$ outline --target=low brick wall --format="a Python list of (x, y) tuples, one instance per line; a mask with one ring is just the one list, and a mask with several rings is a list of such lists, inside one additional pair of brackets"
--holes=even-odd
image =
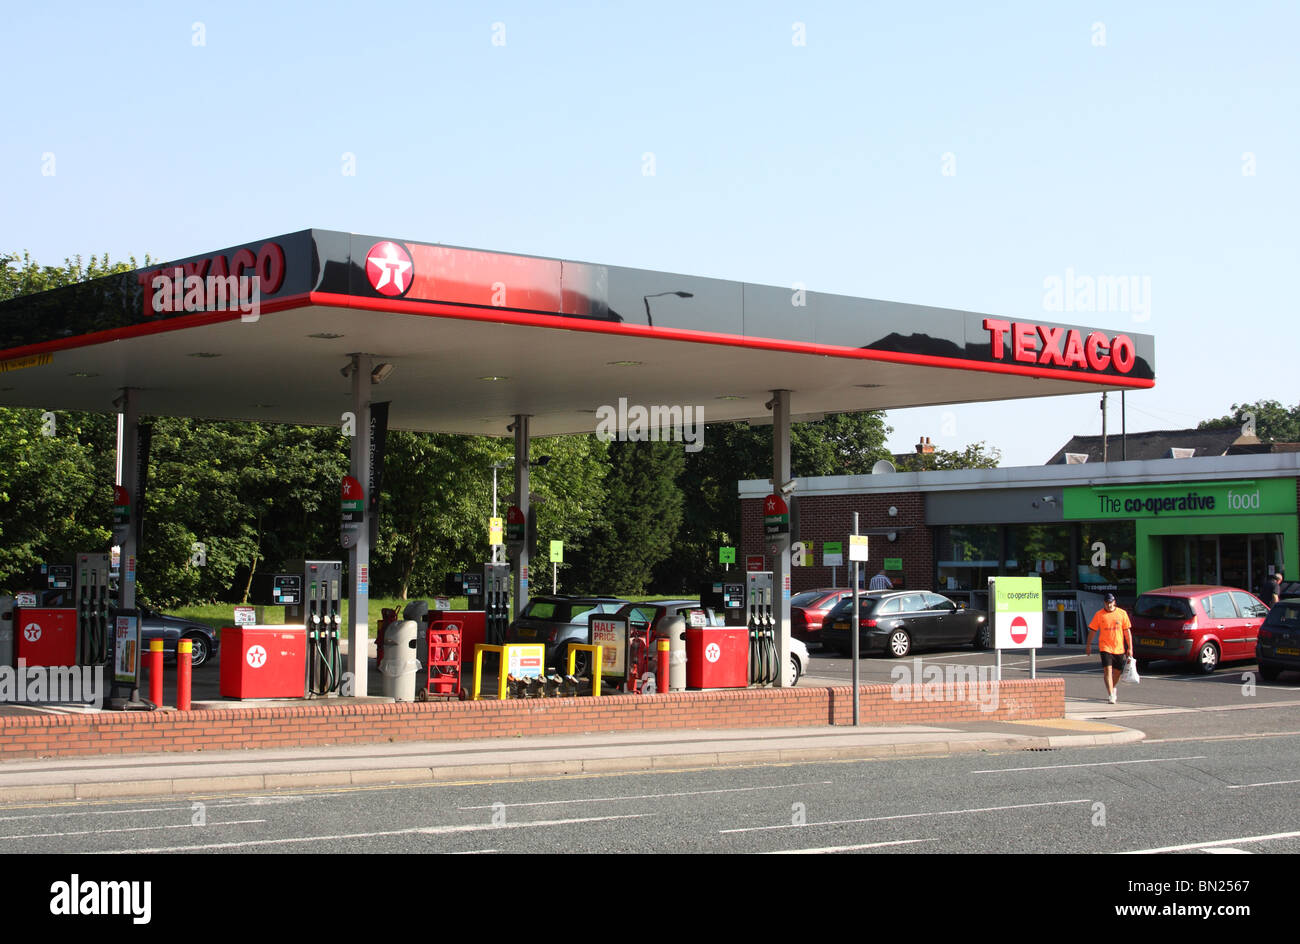
[[(652, 696), (620, 695), (599, 698), (383, 704), (315, 704), (287, 707), (250, 707), (184, 712), (106, 712), (90, 715), (28, 715), (0, 717), (0, 759), (257, 748), (279, 748), (401, 741), (434, 741), (670, 729), (724, 729), (851, 724), (852, 716), (851, 686), (671, 693)], [(939, 724), (955, 722), (1049, 719), (1064, 716), (1064, 680), (1056, 678), (994, 682), (959, 690), (952, 685), (861, 686), (861, 720), (867, 724)]]

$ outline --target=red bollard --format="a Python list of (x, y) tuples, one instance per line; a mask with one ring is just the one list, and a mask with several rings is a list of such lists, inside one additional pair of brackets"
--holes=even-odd
[(192, 640), (181, 640), (178, 642), (177, 657), (177, 709), (181, 711), (189, 711), (191, 706), (192, 645)]
[(670, 674), (670, 639), (662, 638), (657, 641), (658, 656), (657, 669), (656, 690), (661, 693), (669, 692)]
[(163, 702), (163, 639), (154, 639), (149, 642), (149, 700), (156, 706), (161, 706)]

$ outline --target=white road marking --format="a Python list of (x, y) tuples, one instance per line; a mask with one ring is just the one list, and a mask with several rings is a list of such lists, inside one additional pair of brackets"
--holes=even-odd
[(1247, 855), (1254, 854), (1246, 850), (1229, 847), (1221, 847), (1219, 848), (1207, 848), (1202, 851), (1208, 854), (1243, 854)]
[(1282, 785), (1288, 785), (1300, 783), (1300, 780), (1284, 780), (1282, 781), (1261, 782), (1236, 785), (1230, 785), (1226, 789), (1239, 789), (1255, 787)]
[[(1046, 663), (1069, 660), (1079, 660), (1081, 657), (1077, 655), (1064, 655), (1060, 656), (1049, 656), (1045, 657), (1041, 656), (1036, 659), (1036, 663), (1041, 666)], [(1003, 665), (1004, 668), (1023, 668), (1028, 669), (1031, 663), (1027, 660), (1023, 661), (1009, 662), (1004, 660)]]
[(169, 829), (205, 829), (220, 826), (255, 824), (265, 823), (267, 820), (255, 820), (208, 823), (201, 827), (190, 823), (118, 828), (37, 834), (27, 834), (0, 836), (0, 840), (18, 840), (40, 838), (53, 838), (128, 832), (132, 832)]
[(1228, 846), (1245, 843), (1270, 841), (1276, 839), (1294, 838), (1300, 835), (1300, 831), (1228, 839), (1141, 850), (1134, 850), (1119, 854), (1154, 854), (1195, 849), (1205, 849), (1218, 846)]
[[(584, 799), (573, 799), (502, 804), (506, 808), (516, 808), (553, 805), (625, 801), (735, 793), (833, 784), (833, 781), (815, 781), (802, 783), (707, 790), (672, 793), (665, 793), (619, 796)], [(471, 811), (497, 808), (496, 804), (456, 808), (460, 811)]]
[[(56, 818), (81, 816), (124, 815), (158, 812), (191, 812), (192, 806), (126, 808), (80, 811), (68, 811), (12, 816), (0, 816), (0, 822), (25, 820), (41, 818)], [(207, 801), (205, 805), (211, 809), (223, 809), (247, 806), (262, 806), (304, 801), (308, 797), (300, 796), (286, 796), (282, 797), (255, 797), (245, 801)], [(338, 794), (321, 794), (312, 798), (336, 796)]]
[(0, 822), (45, 818), (103, 815), (158, 812), (177, 812), (182, 811), (189, 812), (190, 807), (166, 807), (162, 808), (146, 808), (131, 810), (122, 810), (118, 809), (97, 811), (73, 811), (0, 817)]
[(1046, 770), (1095, 767), (1179, 761), (1201, 759), (1207, 759), (1204, 755), (1182, 757), (1149, 759), (1105, 762), (1006, 768), (980, 769), (969, 772), (973, 774)]
[(763, 854), (781, 855), (808, 854), (826, 854), (892, 846), (897, 846), (917, 843), (938, 841), (936, 837), (925, 839), (912, 839), (852, 845), (788, 850), (773, 850)]
[(937, 816), (946, 816), (1036, 808), (1091, 803), (1091, 799), (1043, 802), (994, 807), (902, 814), (846, 820), (811, 823), (800, 825), (788, 824), (719, 830), (720, 834), (742, 833), (786, 829), (801, 829), (813, 827), (857, 824)]
[(638, 818), (654, 814), (624, 814), (607, 816), (544, 821), (508, 822), (496, 825), (490, 823), (453, 826), (414, 827), (402, 829), (356, 833), (279, 838), (247, 841), (139, 849), (118, 850), (111, 852), (96, 852), (87, 854), (145, 854), (224, 849), (237, 849), (258, 846), (269, 846), (407, 835), (442, 835), (483, 831), (579, 824)]
[(1291, 737), (1300, 736), (1300, 731), (1286, 731), (1284, 732), (1220, 735), (1193, 736), (1178, 738), (1150, 739), (1143, 742), (1145, 744), (1172, 743), (1183, 742), (1233, 740), (1256, 739), (1278, 737)]

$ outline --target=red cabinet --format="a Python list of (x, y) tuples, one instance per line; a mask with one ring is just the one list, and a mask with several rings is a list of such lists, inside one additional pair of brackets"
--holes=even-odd
[(241, 698), (300, 698), (305, 696), (306, 642), (306, 628), (301, 626), (262, 626), (224, 627), (221, 632), (220, 693), (223, 697)]
[(25, 661), (27, 666), (72, 666), (77, 664), (77, 610), (73, 608), (23, 608), (15, 611), (14, 626), (16, 657)]
[(687, 689), (742, 688), (748, 687), (749, 633), (746, 627), (705, 627), (686, 629), (687, 670)]

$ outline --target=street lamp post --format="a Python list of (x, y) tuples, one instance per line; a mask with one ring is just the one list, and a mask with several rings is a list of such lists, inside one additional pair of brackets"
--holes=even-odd
[(652, 318), (649, 303), (650, 298), (672, 295), (682, 298), (694, 298), (693, 293), (682, 291), (667, 291), (656, 293), (643, 296), (643, 300), (647, 316), (647, 321), (649, 326), (653, 326)]

